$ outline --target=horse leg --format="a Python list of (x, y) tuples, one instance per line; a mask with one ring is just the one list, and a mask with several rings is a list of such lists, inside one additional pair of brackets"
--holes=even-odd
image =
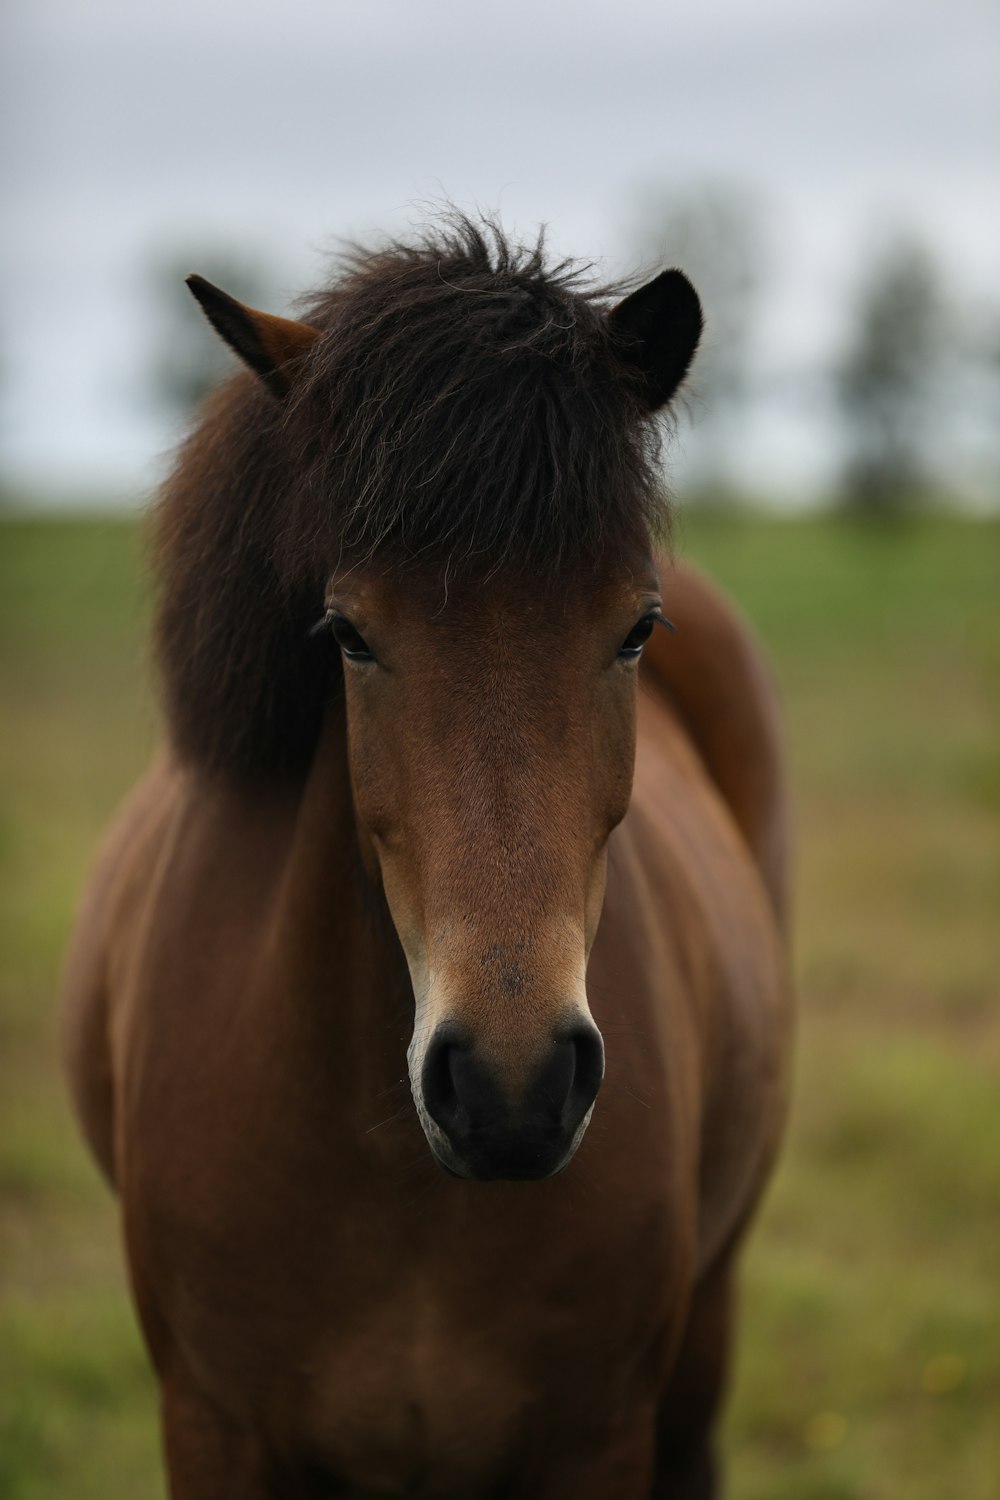
[(733, 1254), (723, 1254), (695, 1288), (681, 1344), (661, 1402), (657, 1426), (656, 1466), (651, 1500), (716, 1500), (721, 1493), (721, 1482), (713, 1444), (713, 1426), (726, 1388), (733, 1317)]
[(176, 1381), (165, 1381), (162, 1393), (161, 1406), (163, 1436), (171, 1500), (277, 1500), (262, 1450), (254, 1438), (187, 1385)]

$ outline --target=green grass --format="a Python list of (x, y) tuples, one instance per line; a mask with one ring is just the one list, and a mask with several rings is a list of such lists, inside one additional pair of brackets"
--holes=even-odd
[[(725, 1435), (732, 1500), (995, 1500), (1000, 1463), (1000, 1316), (997, 1269), (1000, 1226), (1000, 922), (1000, 529), (994, 524), (926, 519), (879, 532), (836, 521), (760, 521), (689, 516), (677, 542), (728, 586), (765, 637), (786, 703), (798, 807), (797, 956), (801, 1001), (797, 1078), (788, 1148), (746, 1260), (741, 1348)], [(12, 522), (0, 526), (0, 953), (0, 1498), (162, 1496), (154, 1390), (127, 1300), (113, 1203), (77, 1142), (55, 1060), (54, 1000), (63, 945), (90, 854), (116, 801), (145, 762), (155, 736), (155, 709), (145, 657), (147, 597), (136, 533), (126, 522)]]
[(0, 955), (0, 1497), (5, 1500), (163, 1496), (153, 1387), (126, 1294), (113, 1202), (79, 1144), (57, 1067), (54, 1007), (60, 963), (72, 915), (101, 827), (150, 752), (155, 720), (145, 666), (145, 597), (135, 528), (117, 522), (18, 522), (0, 525)]

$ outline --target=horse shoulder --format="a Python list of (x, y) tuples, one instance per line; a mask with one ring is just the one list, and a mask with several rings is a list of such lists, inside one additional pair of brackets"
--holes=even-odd
[(177, 773), (163, 760), (153, 765), (126, 799), (110, 827), (92, 867), (75, 922), (63, 976), (61, 1010), (61, 1041), (64, 1064), (73, 1101), (88, 1145), (109, 1182), (115, 1184), (115, 1118), (116, 1070), (113, 1039), (123, 990), (120, 977), (131, 956), (139, 926), (139, 910), (149, 886), (149, 875), (163, 841), (164, 824), (173, 803)]

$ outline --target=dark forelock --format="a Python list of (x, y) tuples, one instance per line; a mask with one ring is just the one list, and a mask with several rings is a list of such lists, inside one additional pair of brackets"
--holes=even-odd
[(611, 288), (596, 288), (571, 263), (547, 264), (542, 241), (526, 247), (512, 244), (493, 223), (452, 215), (419, 241), (343, 256), (334, 284), (303, 306), (303, 317), (322, 334), (302, 360), (289, 397), (280, 405), (248, 374), (240, 374), (211, 397), (164, 490), (157, 516), (157, 551), (162, 583), (157, 639), (174, 739), (182, 752), (208, 765), (249, 769), (300, 763), (311, 754), (334, 666), (306, 633), (322, 607), (325, 581), (337, 563), (375, 558), (482, 570), (536, 570), (546, 577), (625, 547), (635, 536), (666, 527), (656, 424), (643, 418), (642, 404), (605, 315)]

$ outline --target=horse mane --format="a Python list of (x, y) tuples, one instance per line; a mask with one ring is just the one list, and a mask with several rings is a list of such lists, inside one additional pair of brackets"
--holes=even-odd
[(547, 579), (621, 549), (639, 531), (664, 532), (668, 513), (659, 474), (659, 429), (647, 414), (606, 316), (607, 301), (623, 289), (591, 286), (574, 262), (547, 265), (543, 240), (526, 247), (509, 242), (497, 226), (453, 214), (417, 241), (343, 255), (333, 284), (304, 304), (304, 317), (322, 335), (302, 358), (287, 399), (279, 403), (251, 374), (241, 371), (211, 395), (162, 492), (155, 514), (154, 549), (161, 590), (154, 635), (173, 742), (181, 756), (211, 770), (255, 773), (302, 767), (312, 756), (326, 705), (340, 677), (339, 655), (327, 638), (309, 639), (309, 628), (322, 613), (326, 581), (339, 564), (371, 561), (480, 571), (534, 570)]

